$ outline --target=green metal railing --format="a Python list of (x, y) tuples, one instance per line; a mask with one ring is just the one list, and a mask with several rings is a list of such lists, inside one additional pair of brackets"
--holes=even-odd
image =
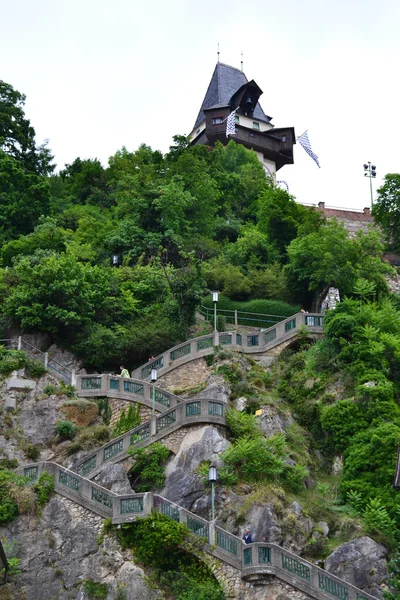
[(246, 566), (250, 566), (253, 564), (252, 557), (252, 548), (245, 548), (243, 552), (243, 563), (246, 568)]
[(329, 577), (318, 572), (318, 583), (320, 589), (327, 592), (336, 597), (340, 600), (348, 600), (348, 588), (341, 584), (333, 580)]
[(201, 339), (197, 341), (197, 350), (199, 351), (213, 346), (213, 338), (211, 335), (210, 337), (204, 338)]
[(145, 424), (132, 433), (130, 437), (130, 445), (133, 445), (149, 437), (150, 435), (150, 424)]
[(105, 462), (116, 455), (122, 452), (123, 450), (123, 441), (122, 439), (104, 448), (104, 462)]
[(282, 568), (310, 582), (310, 570), (308, 566), (300, 562), (294, 558), (286, 555), (282, 553)]
[(92, 492), (91, 496), (93, 500), (106, 507), (110, 509), (112, 509), (112, 498), (110, 495), (103, 491), (98, 489), (99, 488), (92, 487)]
[(88, 473), (96, 468), (96, 455), (95, 455), (79, 465), (77, 469), (77, 473), (82, 476), (86, 476)]
[(199, 415), (201, 414), (201, 403), (198, 401), (190, 403), (186, 403), (186, 416), (189, 417)]
[(216, 530), (216, 545), (221, 548), (237, 556), (238, 554), (238, 545), (237, 541), (219, 530)]
[(187, 527), (196, 535), (200, 537), (209, 538), (209, 528), (208, 524), (206, 524), (193, 518), (188, 516), (187, 519)]
[(124, 391), (130, 393), (138, 394), (139, 395), (144, 395), (144, 385), (142, 384), (137, 383), (129, 381), (124, 381)]
[(191, 343), (188, 343), (170, 352), (170, 360), (173, 361), (178, 359), (191, 353)]
[(223, 404), (219, 402), (217, 402), (209, 401), (208, 406), (208, 414), (210, 415), (219, 416), (223, 417)]
[(133, 499), (121, 499), (120, 504), (120, 510), (121, 514), (123, 514), (143, 512), (144, 506), (143, 498), (135, 498)]
[(175, 410), (165, 415), (162, 416), (157, 419), (157, 432), (161, 430), (166, 427), (170, 426), (176, 422), (176, 412)]
[(285, 332), (288, 332), (296, 328), (296, 320), (295, 318), (291, 320), (286, 322), (285, 325)]
[[(221, 316), (225, 317), (227, 323), (252, 326), (257, 327), (269, 327), (286, 319), (288, 316), (266, 314), (262, 313), (255, 313), (244, 311), (217, 308), (217, 316)], [(204, 316), (206, 321), (213, 322), (214, 318), (214, 308), (209, 308), (203, 305), (198, 308), (198, 312)]]
[(81, 389), (84, 390), (96, 390), (101, 389), (101, 380), (102, 382), (101, 376), (97, 376), (99, 377), (83, 377), (81, 383)]
[(141, 379), (145, 379), (151, 374), (151, 370), (154, 369), (161, 369), (164, 365), (164, 357), (162, 356), (157, 359), (147, 364), (146, 366), (141, 369)]
[(167, 502), (161, 502), (160, 509), (161, 513), (167, 516), (173, 520), (177, 522), (181, 521), (180, 520), (179, 514), (179, 510), (175, 507), (166, 503)]
[(258, 550), (258, 561), (261, 565), (266, 563), (271, 564), (271, 549), (267, 547), (259, 547)]
[(79, 492), (81, 480), (78, 478), (68, 473), (66, 473), (60, 470), (59, 473), (59, 483), (75, 491)]

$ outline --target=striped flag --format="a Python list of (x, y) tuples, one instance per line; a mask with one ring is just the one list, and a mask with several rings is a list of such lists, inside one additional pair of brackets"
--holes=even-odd
[(230, 135), (234, 135), (236, 134), (236, 130), (235, 123), (236, 125), (235, 118), (236, 112), (238, 109), (237, 107), (236, 109), (232, 111), (229, 115), (226, 120), (226, 137), (229, 137)]
[(297, 138), (297, 140), (310, 157), (315, 161), (319, 168), (320, 168), (320, 163), (319, 165), (318, 157), (312, 150), (310, 142), (308, 136), (308, 130), (306, 130), (301, 136)]

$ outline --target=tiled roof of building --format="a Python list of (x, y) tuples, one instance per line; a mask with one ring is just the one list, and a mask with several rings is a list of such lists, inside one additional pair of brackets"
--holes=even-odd
[[(231, 98), (239, 88), (248, 82), (246, 77), (243, 72), (238, 69), (222, 63), (217, 63), (201, 107), (194, 126), (194, 130), (205, 118), (204, 109), (215, 107), (219, 105), (224, 106), (228, 105)], [(253, 115), (254, 119), (265, 122), (271, 121), (265, 114), (259, 103), (257, 103)]]

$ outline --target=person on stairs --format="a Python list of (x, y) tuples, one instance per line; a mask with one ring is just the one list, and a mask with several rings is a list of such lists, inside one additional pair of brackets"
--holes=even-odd
[(130, 376), (129, 372), (122, 364), (120, 367), (121, 371), (120, 376), (125, 378), (129, 378)]
[(246, 528), (246, 529), (242, 537), (242, 539), (245, 543), (246, 544), (251, 544), (253, 541), (253, 537), (251, 533), (250, 528)]

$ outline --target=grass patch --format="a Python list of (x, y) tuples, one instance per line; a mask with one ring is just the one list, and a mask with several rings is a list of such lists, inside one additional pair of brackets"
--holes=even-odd
[(76, 425), (86, 427), (94, 423), (99, 415), (98, 403), (82, 399), (70, 400), (64, 402), (62, 409), (65, 413), (68, 420), (73, 422)]
[(183, 395), (192, 396), (201, 392), (207, 387), (207, 383), (203, 383), (196, 386), (189, 387), (183, 388), (178, 388), (173, 390), (173, 394), (178, 396)]
[[(234, 301), (220, 293), (217, 308), (219, 310), (234, 311), (234, 310), (275, 316), (268, 319), (251, 321), (238, 317), (238, 324), (259, 327), (268, 327), (300, 311), (301, 307), (297, 305), (278, 300), (259, 299), (246, 301)], [(210, 309), (214, 308), (211, 296), (208, 296), (202, 300), (202, 305)], [(233, 315), (228, 314), (226, 316), (227, 321), (232, 323), (234, 319)], [(210, 314), (208, 318), (213, 319), (213, 315)], [(250, 315), (250, 317), (256, 319), (255, 315)]]

